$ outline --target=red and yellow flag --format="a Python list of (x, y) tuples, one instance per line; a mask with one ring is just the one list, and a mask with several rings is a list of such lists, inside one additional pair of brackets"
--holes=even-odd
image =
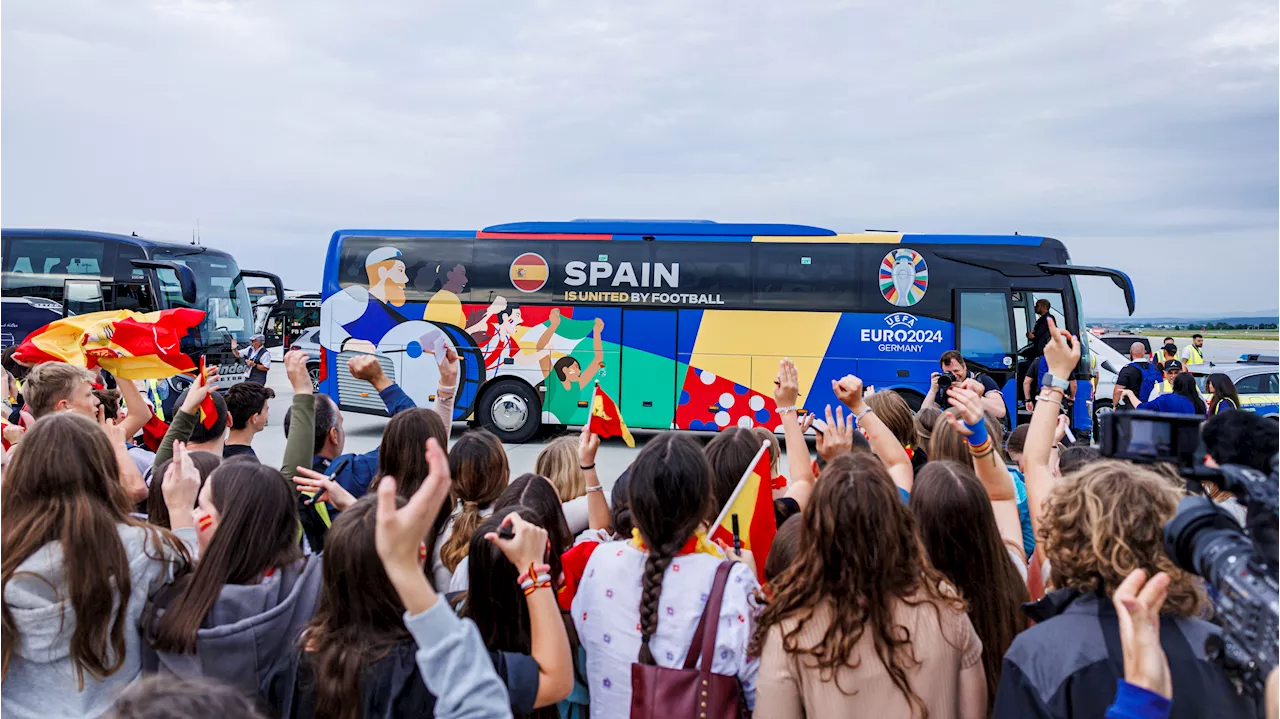
[(64, 362), (92, 370), (100, 366), (120, 380), (163, 379), (195, 369), (190, 358), (181, 352), (178, 342), (189, 330), (204, 319), (205, 311), (187, 308), (177, 308), (143, 314), (124, 310), (98, 312), (73, 316), (52, 322), (30, 334), (18, 347), (14, 355), (17, 361), (29, 365), (52, 361)]
[[(198, 408), (198, 415), (202, 424), (206, 429), (210, 429), (216, 424), (218, 417), (217, 407), (213, 398), (212, 393), (208, 393), (204, 398)], [(208, 381), (208, 371), (206, 367), (205, 357), (201, 355), (199, 365), (199, 373), (196, 382), (197, 385), (204, 386)]]
[(589, 423), (590, 431), (602, 438), (621, 436), (628, 447), (635, 447), (634, 439), (623, 420), (616, 404), (602, 389), (597, 382), (595, 386), (592, 402)]
[(761, 584), (765, 581), (763, 571), (769, 550), (777, 531), (771, 491), (772, 483), (772, 465), (768, 450), (769, 444), (765, 443), (750, 464), (713, 526), (711, 538), (733, 546), (733, 516), (737, 514), (742, 547), (753, 552)]

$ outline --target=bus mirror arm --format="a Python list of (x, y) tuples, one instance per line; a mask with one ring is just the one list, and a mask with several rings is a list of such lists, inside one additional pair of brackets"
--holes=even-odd
[(1126, 273), (1114, 269), (1102, 267), (1040, 263), (1039, 268), (1047, 274), (1056, 275), (1082, 275), (1107, 277), (1123, 292), (1129, 316), (1133, 315), (1136, 305), (1135, 292), (1132, 281)]
[(183, 302), (193, 306), (197, 301), (198, 297), (195, 277), (193, 271), (185, 265), (176, 262), (153, 260), (134, 259), (130, 262), (135, 267), (154, 270), (165, 269), (172, 271), (175, 275), (180, 285)]
[(276, 307), (282, 307), (285, 299), (285, 294), (281, 278), (277, 274), (259, 270), (240, 270), (240, 277), (253, 277), (267, 280), (273, 287), (277, 300)]

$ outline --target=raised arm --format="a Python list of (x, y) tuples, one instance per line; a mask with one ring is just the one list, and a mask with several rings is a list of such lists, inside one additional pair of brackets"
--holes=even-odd
[(149, 494), (149, 490), (143, 476), (129, 454), (126, 443), (128, 439), (125, 434), (123, 424), (113, 424), (111, 420), (106, 420), (103, 409), (100, 405), (97, 410), (97, 421), (111, 442), (118, 467), (120, 481), (131, 501), (135, 504), (146, 500)]
[(931, 374), (931, 380), (930, 387), (920, 405), (920, 410), (933, 408), (937, 408), (936, 398), (938, 390), (938, 380), (941, 374), (936, 372)]
[(849, 408), (858, 425), (864, 432), (873, 452), (880, 458), (894, 482), (900, 488), (909, 493), (912, 489), (914, 478), (914, 470), (905, 449), (883, 422), (867, 407), (863, 398), (863, 381), (854, 375), (847, 375), (843, 378), (831, 383), (837, 398)]
[(580, 466), (585, 473), (589, 527), (593, 530), (610, 529), (611, 513), (595, 466), (600, 437), (591, 432), (589, 424), (584, 426), (580, 433), (579, 454)]
[(132, 441), (153, 416), (153, 411), (143, 398), (141, 393), (131, 380), (117, 379), (117, 386), (128, 410), (126, 418), (121, 424), (127, 441)]
[(454, 420), (454, 406), (458, 386), (460, 358), (453, 346), (445, 346), (445, 357), (438, 363), (439, 373), (439, 378), (433, 410), (441, 417), (447, 430), (451, 427)]
[(534, 704), (535, 709), (550, 706), (568, 697), (573, 688), (573, 662), (565, 626), (555, 597), (549, 565), (544, 563), (547, 549), (547, 531), (526, 521), (515, 511), (505, 517), (504, 524), (511, 525), (514, 535), (511, 539), (504, 539), (496, 533), (485, 534), (485, 538), (499, 548), (515, 568), (521, 571), (521, 587), (525, 594), (529, 614), (531, 654), (539, 668), (539, 682)]
[[(1034, 531), (1039, 531), (1041, 506), (1054, 484), (1051, 461), (1055, 430), (1063, 396), (1062, 390), (1054, 387), (1047, 387), (1042, 389), (1038, 397), (1027, 435), (1023, 454), (1029, 513)], [(1050, 339), (1045, 348), (1043, 360), (1048, 363), (1048, 371), (1056, 376), (1066, 376), (1078, 363), (1080, 356), (1080, 344), (1069, 333), (1053, 328)]]
[(996, 444), (999, 440), (988, 435), (982, 403), (976, 392), (964, 387), (953, 387), (947, 391), (952, 404), (961, 414), (945, 413), (940, 420), (951, 424), (957, 432), (967, 438), (970, 448), (974, 469), (989, 497), (999, 532), (1004, 542), (1023, 554), (1021, 523), (1017, 505), (1016, 490), (1012, 476), (996, 450)]
[(218, 367), (208, 367), (207, 372), (207, 380), (202, 380), (198, 377), (191, 385), (178, 411), (172, 420), (157, 450), (153, 466), (153, 470), (172, 458), (172, 446), (175, 441), (187, 441), (193, 431), (198, 418), (199, 407), (209, 393), (218, 390)]
[(603, 327), (603, 319), (596, 318), (594, 327), (593, 348), (593, 359), (581, 376), (579, 381), (584, 389), (587, 383), (593, 378), (604, 365), (603, 356), (603, 347), (601, 335)]
[(285, 447), (281, 471), (285, 478), (291, 480), (296, 474), (297, 466), (311, 467), (314, 448), (315, 400), (314, 391), (306, 365), (308, 356), (300, 350), (294, 350), (287, 353), (284, 358), (287, 374), (293, 389), (292, 410), (290, 431)]
[(809, 451), (798, 416), (798, 372), (790, 359), (784, 359), (780, 362), (774, 390), (775, 406), (784, 428), (784, 439), (790, 477), (787, 496), (797, 502), (802, 511), (807, 504), (814, 482)]

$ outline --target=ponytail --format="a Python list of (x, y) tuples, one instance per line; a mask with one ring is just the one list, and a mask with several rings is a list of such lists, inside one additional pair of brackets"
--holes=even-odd
[(481, 508), (477, 503), (470, 501), (462, 501), (461, 506), (461, 512), (455, 517), (451, 534), (441, 547), (440, 552), (441, 562), (450, 572), (454, 572), (462, 559), (468, 555), (469, 547), (473, 534), (482, 521), (480, 514)]

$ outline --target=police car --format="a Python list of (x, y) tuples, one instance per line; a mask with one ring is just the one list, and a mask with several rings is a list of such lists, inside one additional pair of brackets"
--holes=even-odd
[(1191, 371), (1206, 402), (1210, 399), (1206, 389), (1207, 378), (1213, 373), (1222, 373), (1232, 380), (1240, 399), (1241, 409), (1252, 411), (1265, 417), (1280, 420), (1280, 355), (1244, 354), (1237, 363), (1219, 363), (1211, 365), (1196, 365)]

